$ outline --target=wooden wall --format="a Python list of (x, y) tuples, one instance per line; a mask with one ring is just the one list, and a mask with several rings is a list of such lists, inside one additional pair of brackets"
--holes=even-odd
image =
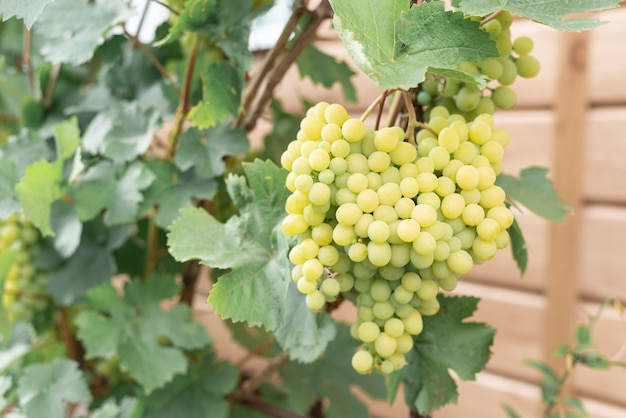
[[(529, 358), (545, 360), (562, 370), (563, 365), (549, 356), (559, 343), (570, 342), (574, 325), (585, 321), (585, 314), (594, 312), (602, 300), (608, 297), (626, 299), (626, 9), (598, 13), (608, 24), (582, 35), (565, 34), (531, 22), (515, 22), (512, 28), (514, 36), (529, 35), (535, 40), (534, 54), (543, 66), (538, 78), (516, 82), (518, 104), (514, 110), (497, 112), (496, 124), (509, 130), (513, 139), (506, 150), (504, 172), (517, 175), (520, 169), (532, 165), (549, 166), (557, 187), (575, 211), (564, 224), (555, 226), (526, 211), (516, 214), (527, 241), (530, 257), (528, 272), (521, 278), (508, 250), (500, 252), (493, 261), (475, 269), (462, 281), (455, 292), (482, 297), (475, 320), (488, 322), (497, 328), (493, 356), (486, 369), (475, 382), (460, 382), (460, 403), (435, 412), (435, 418), (468, 417), (505, 417), (501, 403), (511, 404), (526, 418), (539, 417), (542, 407), (538, 385), (539, 374), (522, 362)], [(594, 371), (580, 368), (574, 375), (571, 393), (583, 398), (593, 418), (626, 418), (626, 370)], [(279, 95), (286, 108), (300, 111), (302, 97), (312, 101), (344, 102), (338, 86), (329, 91), (315, 88), (308, 82), (299, 80), (297, 72), (293, 69), (279, 88)], [(609, 307), (598, 323), (594, 337), (600, 351), (626, 362), (626, 321)], [(359, 74), (355, 77), (360, 102), (346, 107), (357, 117), (381, 92), (366, 76)], [(329, 28), (320, 33), (319, 48), (349, 62), (342, 46)], [(407, 408), (399, 401), (392, 406), (379, 402), (371, 402), (373, 414), (380, 417), (408, 417)], [(338, 315), (349, 320), (355, 313), (347, 306)], [(270, 127), (264, 122), (255, 133), (260, 137)], [(197, 307), (206, 312), (207, 307), (201, 302)]]

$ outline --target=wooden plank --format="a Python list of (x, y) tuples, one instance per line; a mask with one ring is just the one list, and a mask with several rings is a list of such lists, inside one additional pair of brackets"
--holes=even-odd
[[(549, 240), (546, 293), (549, 309), (545, 318), (544, 335), (544, 348), (548, 362), (557, 370), (563, 370), (563, 365), (559, 362), (550, 360), (549, 355), (558, 345), (567, 340), (572, 317), (578, 294), (578, 264), (572, 260), (578, 260), (581, 218), (579, 213), (582, 203), (582, 177), (584, 137), (586, 126), (587, 96), (587, 53), (589, 40), (588, 31), (579, 33), (565, 33), (561, 35), (559, 69), (560, 75), (557, 88), (555, 147), (559, 152), (555, 153), (553, 162), (555, 187), (560, 196), (571, 205), (573, 211), (563, 224), (551, 224), (549, 230)], [(575, 90), (571, 86), (578, 86)]]
[(591, 206), (584, 209), (585, 221), (582, 226), (582, 250), (580, 256), (580, 267), (581, 289), (586, 296), (602, 299), (610, 297), (626, 300), (626, 282), (625, 278), (626, 264), (626, 208), (622, 207), (596, 206)]

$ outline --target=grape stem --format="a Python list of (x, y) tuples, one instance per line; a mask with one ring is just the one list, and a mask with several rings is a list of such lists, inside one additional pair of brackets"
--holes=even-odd
[(278, 418), (306, 418), (301, 415), (295, 413), (272, 404), (268, 403), (260, 397), (256, 395), (249, 395), (242, 399), (241, 403), (252, 409), (260, 411), (270, 416)]
[(487, 17), (480, 22), (480, 26), (482, 26), (489, 22), (489, 21), (493, 20), (499, 16), (501, 13), (502, 15), (503, 10), (500, 10)]
[(45, 87), (44, 96), (42, 100), (42, 103), (45, 108), (49, 108), (52, 103), (52, 95), (57, 81), (59, 77), (62, 66), (61, 62), (53, 65), (51, 70), (50, 75), (47, 82)]
[[(364, 112), (360, 118), (363, 123), (366, 120), (376, 107), (381, 106), (380, 114), (382, 114), (382, 109), (384, 106), (384, 102), (386, 98), (392, 93), (398, 90), (398, 88), (394, 89), (384, 90), (368, 107)], [(381, 118), (377, 118), (376, 129), (378, 128), (379, 120)]]
[(408, 142), (416, 146), (415, 133), (415, 128), (418, 123), (413, 102), (410, 95), (408, 91), (402, 89), (402, 94), (404, 101), (406, 108), (407, 106), (408, 115), (409, 121), (408, 119), (407, 131), (406, 131)]
[(426, 124), (422, 122), (416, 120), (414, 123), (415, 127), (419, 127), (421, 129), (425, 129), (437, 136), (439, 134)]
[(162, 1), (158, 0), (150, 0), (164, 7), (170, 11), (173, 14), (177, 16), (180, 15), (180, 12), (171, 7), (170, 5)]
[(33, 70), (31, 57), (32, 35), (31, 31), (24, 24), (23, 29), (23, 53), (21, 62), (23, 70), (26, 72), (30, 87), (32, 96), (38, 99), (40, 93), (35, 84), (35, 79)]

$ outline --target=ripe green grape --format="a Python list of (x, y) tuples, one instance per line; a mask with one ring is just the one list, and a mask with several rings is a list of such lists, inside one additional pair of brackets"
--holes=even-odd
[(532, 78), (538, 75), (540, 71), (540, 66), (539, 62), (535, 57), (528, 55), (520, 55), (516, 62), (517, 71), (520, 76), (526, 78)]
[(503, 109), (508, 109), (514, 106), (516, 101), (516, 96), (513, 90), (506, 86), (500, 86), (493, 91), (491, 98), (496, 106)]

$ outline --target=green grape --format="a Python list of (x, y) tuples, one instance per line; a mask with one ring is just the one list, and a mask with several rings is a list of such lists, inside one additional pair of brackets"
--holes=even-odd
[(516, 101), (516, 96), (513, 90), (506, 86), (501, 86), (493, 90), (491, 98), (496, 107), (504, 109), (508, 109), (514, 106)]
[(344, 138), (349, 142), (355, 142), (361, 140), (365, 134), (366, 130), (365, 126), (362, 121), (358, 119), (350, 118), (345, 121), (341, 127), (341, 132)]
[(540, 66), (539, 62), (535, 57), (528, 55), (520, 55), (515, 64), (516, 64), (517, 71), (520, 76), (526, 78), (532, 78), (538, 75), (540, 71)]
[(375, 220), (368, 226), (368, 236), (372, 242), (378, 243), (382, 243), (386, 242), (389, 237), (390, 233), (388, 224), (381, 220)]
[(502, 72), (501, 76), (497, 79), (500, 84), (504, 86), (510, 85), (514, 83), (517, 77), (517, 67), (515, 63), (512, 59), (508, 58), (501, 61), (502, 67)]
[(516, 38), (513, 42), (512, 47), (514, 51), (519, 55), (526, 55), (530, 53), (534, 47), (534, 43), (532, 39), (526, 36)]
[(383, 128), (376, 132), (374, 136), (374, 143), (377, 150), (385, 152), (389, 152), (393, 151), (398, 144), (399, 140), (397, 133), (393, 128)]
[(315, 171), (322, 171), (329, 167), (330, 161), (330, 157), (328, 153), (322, 149), (317, 148), (310, 153), (308, 158), (309, 166)]
[(338, 281), (334, 278), (325, 278), (322, 282), (320, 289), (323, 294), (328, 297), (334, 297), (338, 295), (340, 291), (340, 285)]
[(341, 127), (344, 123), (346, 121), (350, 118), (345, 108), (338, 104), (330, 104), (325, 108), (324, 113), (324, 117), (325, 121), (329, 123), (333, 123)]
[(456, 106), (460, 111), (465, 112), (471, 111), (477, 107), (479, 103), (481, 95), (481, 91), (476, 87), (472, 85), (465, 85), (458, 91), (456, 96), (455, 103)]

